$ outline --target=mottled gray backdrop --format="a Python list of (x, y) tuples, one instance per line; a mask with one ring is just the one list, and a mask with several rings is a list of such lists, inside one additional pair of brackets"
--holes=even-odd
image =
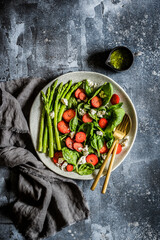
[[(102, 196), (100, 192), (103, 182), (103, 178), (94, 192), (90, 191), (91, 181), (76, 181), (83, 191), (88, 202), (91, 213), (90, 219), (64, 229), (55, 236), (48, 239), (63, 240), (154, 240), (160, 239), (160, 160), (159, 148), (160, 142), (159, 138), (160, 110), (160, 0), (54, 0), (0, 0), (0, 81), (7, 81), (23, 77), (43, 77), (47, 79), (51, 79), (70, 71), (86, 70), (99, 72), (111, 77), (124, 88), (134, 103), (137, 111), (139, 123), (139, 129), (136, 141), (130, 153), (118, 169), (114, 171), (111, 177), (107, 193)], [(23, 238), (15, 228), (9, 217), (8, 203), (14, 200), (14, 195), (8, 193), (14, 177), (10, 178), (8, 170), (0, 166), (0, 240), (22, 240)], [(126, 45), (136, 54), (133, 67), (128, 71), (121, 73), (114, 73), (108, 70), (105, 66), (106, 51), (118, 45)]]

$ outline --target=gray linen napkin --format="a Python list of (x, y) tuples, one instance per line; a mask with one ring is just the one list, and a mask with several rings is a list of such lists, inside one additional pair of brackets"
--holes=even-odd
[(44, 238), (53, 235), (64, 227), (72, 224), (83, 219), (89, 218), (89, 211), (87, 205), (82, 193), (76, 184), (72, 181), (56, 174), (47, 169), (37, 157), (32, 145), (28, 125), (28, 118), (31, 105), (38, 92), (40, 91), (47, 82), (43, 79), (20, 79), (20, 80), (4, 82), (0, 83), (0, 165), (6, 166), (15, 170), (18, 175), (17, 198), (13, 205), (13, 211), (14, 221), (20, 231), (28, 239), (32, 239), (32, 240)]

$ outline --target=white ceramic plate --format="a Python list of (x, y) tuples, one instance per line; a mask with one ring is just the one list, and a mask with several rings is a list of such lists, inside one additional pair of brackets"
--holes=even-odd
[[(123, 107), (126, 113), (130, 116), (131, 122), (131, 126), (130, 130), (128, 134), (129, 138), (127, 146), (126, 146), (120, 154), (116, 155), (115, 162), (114, 160), (113, 170), (119, 166), (126, 157), (130, 150), (135, 140), (136, 135), (137, 131), (137, 115), (133, 104), (129, 97), (121, 87), (114, 81), (110, 78), (104, 75), (98, 73), (92, 72), (71, 72), (58, 77), (59, 82), (61, 82), (65, 83), (72, 79), (73, 83), (86, 79), (89, 79), (99, 85), (101, 85), (105, 82), (109, 82), (113, 84), (114, 93), (117, 93), (120, 97), (121, 102), (123, 102)], [(39, 122), (36, 120), (40, 119), (41, 107), (40, 96), (40, 92), (37, 97), (36, 97), (31, 109), (30, 116), (30, 130), (32, 139), (35, 149), (37, 149), (38, 136), (39, 128)], [(49, 169), (58, 174), (68, 178), (84, 180), (88, 180), (93, 179), (95, 175), (96, 175), (98, 170), (95, 170), (94, 174), (81, 176), (78, 174), (73, 172), (69, 172), (63, 171), (52, 162), (50, 158), (43, 153), (36, 152), (41, 160)], [(48, 84), (43, 90), (45, 92), (48, 87), (52, 84), (54, 80)], [(109, 166), (106, 166), (106, 170), (107, 168)], [(104, 173), (105, 175), (105, 170)]]

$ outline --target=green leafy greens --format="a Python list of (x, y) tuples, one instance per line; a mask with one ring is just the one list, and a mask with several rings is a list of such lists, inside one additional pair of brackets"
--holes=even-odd
[(77, 159), (78, 160), (80, 155), (78, 155), (80, 154), (76, 151), (71, 150), (66, 147), (64, 147), (63, 149), (62, 147), (62, 152), (64, 160), (66, 160), (68, 163), (74, 165), (75, 167), (77, 163)]
[(92, 164), (88, 163), (84, 163), (86, 164), (81, 164), (78, 169), (78, 173), (81, 175), (88, 175), (93, 173), (95, 169), (95, 168)]
[(76, 113), (75, 117), (70, 120), (69, 125), (70, 130), (76, 132), (77, 127), (78, 125), (78, 123), (77, 110)]

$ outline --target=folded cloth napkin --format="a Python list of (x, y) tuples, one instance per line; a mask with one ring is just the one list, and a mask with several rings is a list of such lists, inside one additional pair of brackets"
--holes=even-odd
[(32, 145), (28, 124), (28, 118), (31, 105), (38, 92), (40, 91), (47, 82), (43, 79), (20, 79), (15, 81), (1, 82), (0, 85), (0, 165), (3, 165), (13, 169), (18, 174), (17, 197), (13, 205), (13, 210), (14, 222), (21, 233), (28, 239), (34, 240), (44, 238), (53, 235), (64, 227), (72, 224), (83, 219), (89, 218), (89, 211), (85, 200), (81, 191), (73, 181), (55, 174), (45, 167), (37, 157)]

